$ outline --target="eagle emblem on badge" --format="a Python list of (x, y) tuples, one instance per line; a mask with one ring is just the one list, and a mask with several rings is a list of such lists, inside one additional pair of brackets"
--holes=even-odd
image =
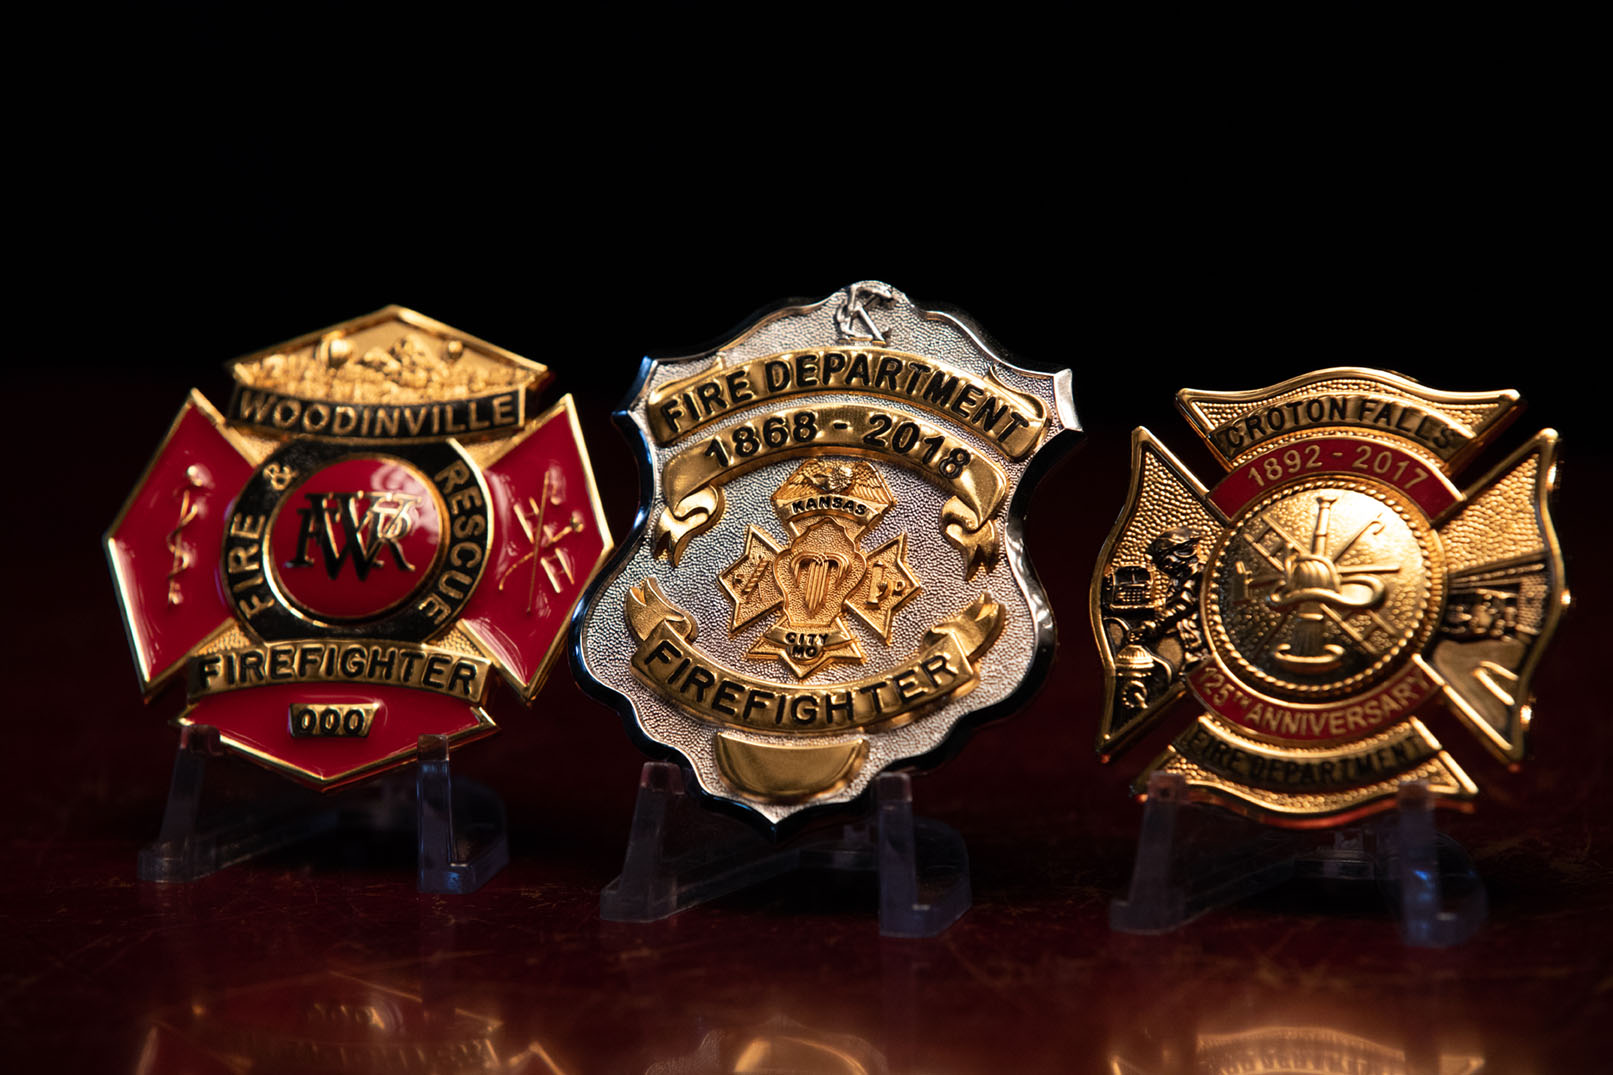
[(1557, 434), (1547, 429), (1464, 490), (1451, 478), (1519, 412), (1517, 392), (1443, 393), (1387, 371), (1343, 368), (1318, 371), (1252, 392), (1181, 391), (1177, 403), (1227, 471), (1208, 489), (1144, 428), (1133, 432), (1130, 497), (1100, 556), (1091, 591), (1091, 615), (1108, 682), (1096, 749), (1106, 760), (1136, 739), (1177, 702), (1189, 698), (1202, 712), (1138, 778), (1139, 792), (1155, 769), (1182, 773), (1194, 795), (1279, 824), (1304, 825), (1341, 820), (1390, 805), (1400, 783), (1424, 779), (1434, 794), (1459, 805), (1478, 789), (1419, 716), (1437, 700), (1502, 761), (1522, 761), (1531, 714), (1530, 679), (1567, 603), (1562, 560), (1548, 508), (1556, 480)]
[(1006, 361), (964, 314), (920, 308), (889, 284), (862, 281), (820, 302), (777, 309), (711, 353), (646, 362), (618, 421), (642, 446), (648, 497), (637, 532), (602, 573), (576, 614), (575, 663), (586, 686), (620, 709), (641, 741), (682, 756), (705, 794), (743, 805), (773, 824), (808, 807), (850, 801), (884, 768), (935, 756), (967, 719), (1010, 710), (1045, 671), (1054, 645), (1051, 613), (1024, 553), (1019, 531), (1030, 485), (1078, 434), (1069, 371), (1041, 372)]
[(149, 700), (172, 681), (183, 680), (188, 704), (176, 722), (216, 726), (224, 745), (306, 784), (328, 790), (413, 759), (420, 735), (444, 735), (457, 744), (496, 730), (482, 704), (496, 671), (529, 703), (558, 654), (572, 607), (612, 547), (570, 395), (539, 415), (528, 404), (549, 377), (546, 368), (402, 307), (390, 307), (230, 363), (235, 388), (223, 412), (194, 390), (104, 540), (142, 690)]

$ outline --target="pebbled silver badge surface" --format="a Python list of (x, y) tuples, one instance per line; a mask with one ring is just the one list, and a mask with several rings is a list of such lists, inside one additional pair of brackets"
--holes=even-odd
[(619, 709), (640, 738), (681, 755), (705, 794), (747, 807), (772, 825), (809, 808), (850, 801), (886, 767), (935, 759), (961, 723), (1009, 712), (1044, 675), (1056, 639), (1052, 613), (1023, 549), (1021, 526), (1033, 483), (1079, 436), (1069, 372), (1025, 369), (1005, 359), (965, 314), (921, 308), (890, 285), (865, 280), (810, 305), (786, 306), (762, 317), (720, 348), (688, 357), (647, 360), (618, 419), (642, 447), (644, 498), (637, 529), (593, 586), (575, 617), (574, 660), (584, 686)]

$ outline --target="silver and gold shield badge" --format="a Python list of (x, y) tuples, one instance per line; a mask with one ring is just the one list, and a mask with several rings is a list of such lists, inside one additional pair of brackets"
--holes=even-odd
[(1419, 717), (1438, 700), (1502, 761), (1521, 762), (1531, 715), (1530, 680), (1567, 602), (1562, 560), (1548, 510), (1556, 479), (1557, 434), (1545, 429), (1487, 475), (1461, 490), (1451, 477), (1521, 409), (1515, 391), (1458, 393), (1433, 390), (1396, 374), (1361, 368), (1325, 369), (1247, 393), (1182, 390), (1177, 403), (1227, 471), (1208, 489), (1144, 428), (1133, 432), (1131, 496), (1101, 555), (1091, 589), (1091, 615), (1108, 681), (1097, 747), (1106, 760), (1149, 728), (1175, 702), (1188, 694), (1201, 712), (1137, 780), (1137, 792), (1156, 769), (1183, 774), (1193, 795), (1281, 825), (1328, 825), (1392, 805), (1399, 784), (1421, 779), (1448, 804), (1470, 800), (1478, 788)]
[(921, 308), (887, 284), (862, 281), (812, 305), (789, 306), (767, 315), (716, 351), (683, 358), (647, 360), (619, 421), (644, 445), (645, 502), (637, 532), (597, 581), (577, 613), (575, 663), (648, 744), (681, 754), (706, 794), (747, 806), (773, 824), (807, 807), (852, 800), (887, 766), (933, 758), (964, 721), (1006, 712), (1019, 703), (1045, 670), (1054, 644), (1054, 620), (1022, 546), (1020, 527), (1032, 483), (1078, 434), (1069, 371), (1037, 372), (1007, 362), (967, 316)]

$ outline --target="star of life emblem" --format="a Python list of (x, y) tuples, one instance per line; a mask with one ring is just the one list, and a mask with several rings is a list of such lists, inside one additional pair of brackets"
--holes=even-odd
[(106, 537), (106, 548), (143, 691), (150, 700), (171, 682), (183, 681), (188, 702), (177, 723), (215, 725), (225, 746), (314, 787), (333, 788), (412, 759), (419, 736), (438, 733), (460, 743), (496, 730), (483, 705), (495, 672), (530, 703), (557, 655), (572, 607), (612, 547), (570, 396), (536, 415), (527, 404), (549, 377), (546, 368), (401, 307), (390, 307), (231, 363), (236, 388), (223, 412), (194, 390)]
[(712, 352), (680, 359), (648, 360), (619, 419), (643, 445), (653, 493), (639, 529), (595, 583), (576, 615), (575, 662), (584, 684), (620, 710), (639, 739), (682, 756), (705, 794), (740, 804), (774, 825), (808, 808), (849, 801), (891, 764), (936, 758), (968, 722), (1013, 709), (1045, 671), (1053, 642), (1052, 613), (1025, 559), (1014, 507), (1051, 457), (1077, 439), (1069, 373), (1028, 370), (1002, 358), (963, 314), (922, 309), (890, 285), (865, 280), (814, 304), (781, 307)]

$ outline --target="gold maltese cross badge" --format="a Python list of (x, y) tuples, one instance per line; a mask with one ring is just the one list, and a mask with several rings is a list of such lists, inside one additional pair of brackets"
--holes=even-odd
[(1091, 592), (1091, 614), (1108, 681), (1097, 746), (1106, 759), (1148, 732), (1173, 704), (1190, 696), (1200, 712), (1138, 780), (1157, 770), (1183, 774), (1192, 795), (1275, 823), (1299, 827), (1334, 823), (1392, 805), (1399, 784), (1421, 780), (1448, 805), (1472, 799), (1478, 788), (1435, 736), (1437, 702), (1505, 763), (1521, 762), (1532, 710), (1531, 679), (1567, 602), (1562, 559), (1548, 509), (1556, 478), (1557, 434), (1543, 430), (1487, 475), (1461, 490), (1451, 480), (1520, 410), (1515, 391), (1447, 393), (1378, 369), (1343, 368), (1318, 371), (1250, 392), (1181, 391), (1177, 402), (1227, 471), (1208, 489), (1143, 428), (1133, 432), (1131, 496), (1100, 557)]

